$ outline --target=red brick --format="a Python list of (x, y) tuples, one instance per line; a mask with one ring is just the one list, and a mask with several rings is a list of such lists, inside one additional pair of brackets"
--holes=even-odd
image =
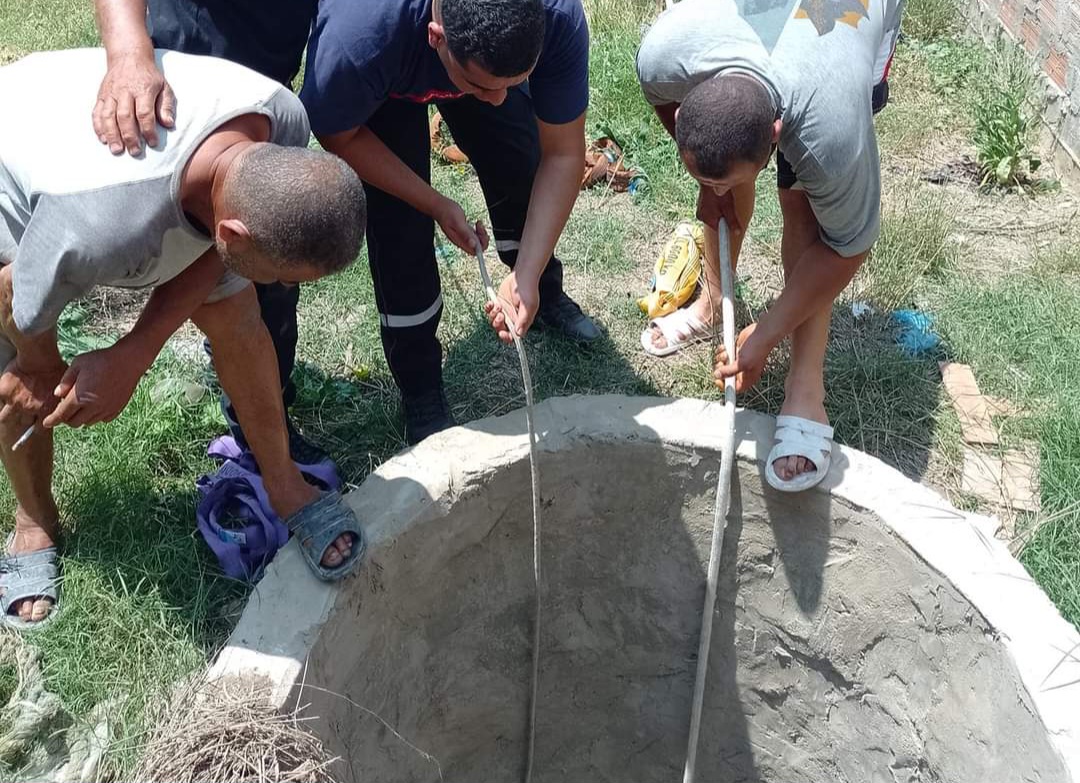
[(1026, 50), (1031, 54), (1035, 53), (1039, 44), (1039, 34), (1040, 26), (1037, 18), (1034, 14), (1026, 13), (1021, 26), (1021, 31), (1020, 35), (1023, 41)]
[[(1019, 36), (1019, 10), (1015, 0), (1004, 0), (999, 13), (999, 19), (1008, 31), (1014, 36)], [(1080, 19), (1077, 23), (1080, 24)]]
[(1037, 14), (1040, 21), (1047, 40), (1052, 40), (1057, 37), (1057, 33), (1060, 27), (1059, 22), (1059, 15), (1056, 0), (1042, 0), (1037, 7)]
[(1069, 59), (1067, 54), (1061, 51), (1056, 46), (1051, 49), (1049, 54), (1046, 59), (1044, 66), (1046, 73), (1059, 88), (1065, 89)]

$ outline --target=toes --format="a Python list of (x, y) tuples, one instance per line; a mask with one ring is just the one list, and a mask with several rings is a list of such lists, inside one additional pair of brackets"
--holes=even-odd
[(805, 473), (809, 473), (816, 470), (816, 466), (812, 461), (800, 456), (778, 458), (774, 463), (774, 469), (778, 477), (782, 480), (789, 481)]
[(52, 600), (45, 598), (35, 601), (32, 605), (31, 621), (36, 622), (41, 622), (48, 614), (52, 605)]
[(335, 545), (331, 545), (324, 553), (321, 563), (324, 567), (330, 568), (334, 568), (340, 565), (343, 559), (341, 554), (338, 550)]
[(16, 611), (20, 619), (24, 621), (30, 621), (32, 617), (33, 607), (33, 603), (29, 598), (18, 602)]
[(350, 533), (344, 533), (332, 542), (327, 548), (321, 561), (322, 566), (328, 568), (335, 568), (341, 565), (351, 556), (354, 539), (354, 534)]
[(801, 456), (792, 456), (778, 459), (774, 462), (774, 469), (777, 475), (781, 480), (788, 481), (793, 479), (802, 474), (812, 472), (816, 470), (816, 466), (814, 462)]
[(659, 349), (663, 349), (667, 347), (667, 342), (661, 331), (654, 327), (651, 332), (651, 338), (653, 346)]

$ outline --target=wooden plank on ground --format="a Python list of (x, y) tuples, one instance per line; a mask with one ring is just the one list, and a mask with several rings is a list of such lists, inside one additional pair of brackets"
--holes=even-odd
[(1033, 448), (1007, 450), (999, 455), (964, 447), (963, 452), (963, 470), (961, 480), (961, 490), (980, 497), (995, 505), (1014, 510), (1038, 512), (1039, 508), (1039, 462), (1037, 450)]
[(950, 362), (940, 362), (939, 366), (942, 374), (943, 384), (959, 417), (964, 441), (971, 444), (994, 445), (998, 443), (998, 436), (991, 417), (992, 409), (987, 400), (981, 393), (970, 367), (966, 365)]

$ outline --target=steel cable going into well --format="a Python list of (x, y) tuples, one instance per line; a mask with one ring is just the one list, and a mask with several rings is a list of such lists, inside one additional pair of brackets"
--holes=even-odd
[[(706, 590), (697, 663), (697, 670), (692, 702), (690, 730), (683, 783), (694, 783), (700, 733), (704, 693), (707, 675), (711, 637), (721, 556), (731, 498), (730, 488), (734, 457), (735, 439), (734, 435), (736, 394), (734, 377), (728, 377), (725, 382), (722, 426), (721, 459), (714, 508), (714, 520), (710, 558), (707, 575)], [(727, 224), (722, 218), (718, 225), (718, 249), (722, 296), (723, 343), (730, 362), (735, 356), (733, 285), (729, 234)]]
[(500, 302), (491, 280), (481, 248), (477, 245), (475, 254), (486, 295), (491, 303), (502, 309), (519, 358), (526, 402), (525, 410), (529, 443), (529, 453), (531, 480), (533, 528), (533, 569), (535, 601), (531, 660), (532, 664), (530, 694), (527, 724), (527, 747), (524, 783), (530, 783), (534, 759), (539, 676), (541, 609), (541, 560), (540, 485), (536, 446), (537, 442), (534, 418), (533, 386), (527, 358), (523, 344), (517, 332), (509, 303)]

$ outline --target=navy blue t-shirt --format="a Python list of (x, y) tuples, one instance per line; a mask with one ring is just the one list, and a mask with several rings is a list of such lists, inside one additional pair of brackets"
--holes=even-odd
[[(431, 0), (322, 0), (308, 48), (307, 63), (301, 96), (310, 118), (312, 129), (316, 134), (333, 134), (364, 125), (383, 102), (392, 97), (424, 103), (463, 96), (452, 82), (437, 54), (428, 44), (427, 26), (431, 18)], [(589, 35), (581, 0), (544, 0), (546, 25), (543, 49), (527, 83), (538, 119), (550, 124), (562, 124), (574, 120), (584, 112), (588, 103), (588, 57)]]
[(317, 0), (148, 0), (148, 29), (155, 47), (180, 51), (185, 53), (221, 57), (246, 66), (268, 77), (287, 85), (299, 71), (302, 56), (316, 11)]

